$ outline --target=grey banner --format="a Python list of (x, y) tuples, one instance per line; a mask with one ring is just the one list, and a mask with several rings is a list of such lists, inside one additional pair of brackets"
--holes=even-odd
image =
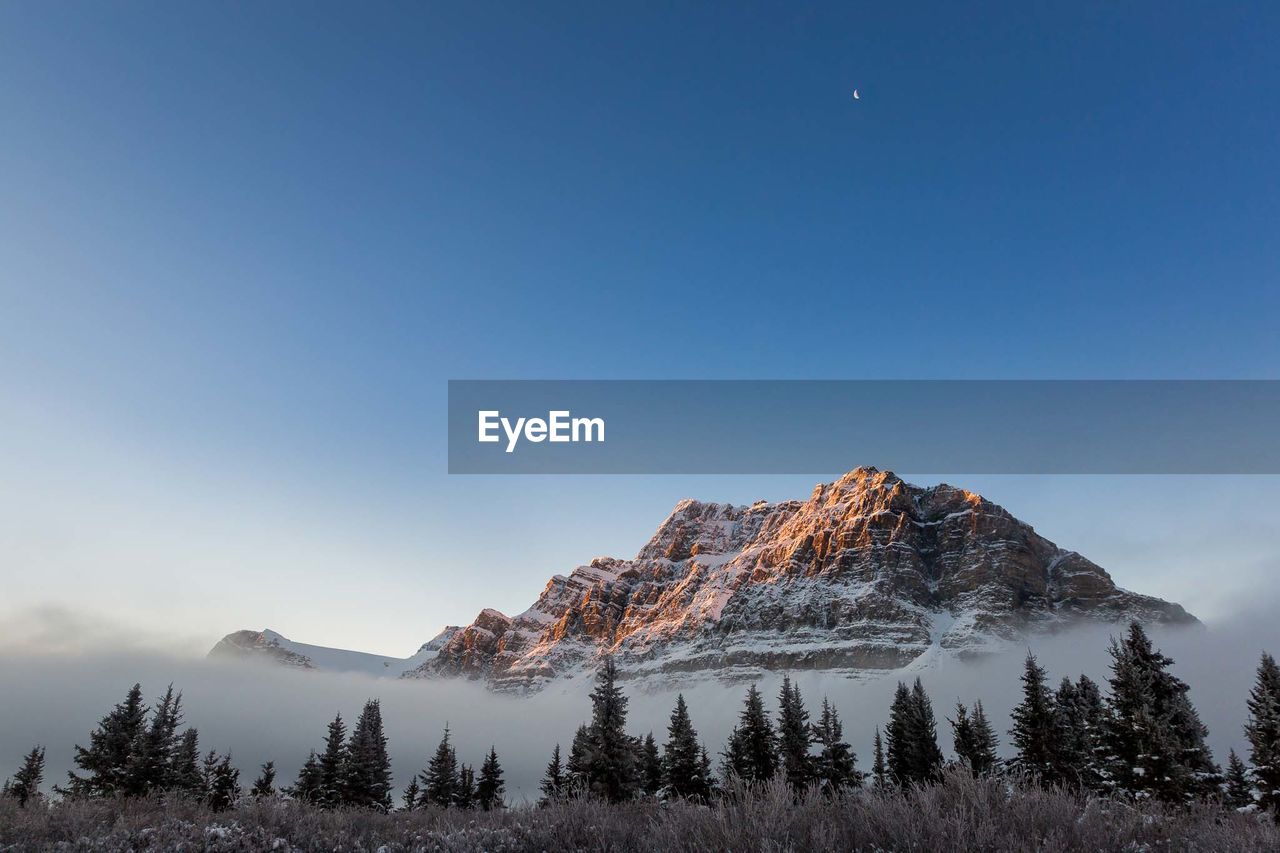
[(946, 474), (1280, 474), (1280, 380), (1075, 381), (976, 381), (454, 380), (449, 382), (449, 472), (455, 474), (821, 474), (862, 465)]

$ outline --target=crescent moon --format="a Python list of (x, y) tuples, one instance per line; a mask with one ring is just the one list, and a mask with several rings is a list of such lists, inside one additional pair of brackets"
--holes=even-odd
[(860, 97), (857, 89), (856, 88), (853, 92), (853, 97), (855, 100), (860, 99)]

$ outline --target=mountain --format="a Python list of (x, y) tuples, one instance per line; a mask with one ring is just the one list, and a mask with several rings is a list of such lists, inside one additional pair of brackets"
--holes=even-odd
[(261, 631), (243, 630), (228, 634), (210, 650), (209, 657), (214, 658), (262, 661), (296, 668), (340, 672), (353, 672), (378, 676), (398, 676), (416, 669), (435, 656), (447, 641), (462, 628), (450, 625), (424, 645), (413, 655), (407, 658), (398, 658), (299, 643), (269, 629)]
[[(764, 670), (825, 669), (858, 677), (954, 657), (963, 658), (994, 651), (1030, 633), (1055, 630), (1082, 621), (1196, 623), (1180, 605), (1119, 589), (1104, 570), (1077, 553), (1059, 548), (1002, 508), (976, 494), (944, 484), (925, 489), (907, 483), (890, 472), (860, 467), (833, 483), (818, 485), (807, 500), (744, 506), (682, 500), (634, 559), (599, 558), (550, 580), (532, 607), (514, 617), (486, 608), (468, 626), (448, 629), (411, 658), (384, 664), (383, 672), (406, 678), (471, 678), (503, 691), (529, 691), (592, 667), (601, 653), (614, 653), (625, 676), (666, 684), (695, 678), (750, 679)], [(216, 646), (297, 666), (295, 655), (321, 669), (319, 648), (292, 643), (271, 632), (237, 632)]]

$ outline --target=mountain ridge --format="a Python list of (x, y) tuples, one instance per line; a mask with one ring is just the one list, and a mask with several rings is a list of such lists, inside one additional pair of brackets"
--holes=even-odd
[[(1118, 588), (1107, 572), (1076, 552), (1058, 547), (1001, 507), (972, 492), (949, 485), (915, 487), (887, 471), (864, 467), (815, 488), (808, 499), (740, 506), (682, 499), (632, 560), (599, 557), (565, 575), (552, 576), (532, 606), (514, 617), (486, 607), (469, 625), (447, 629), (396, 668), (400, 678), (471, 678), (503, 691), (528, 692), (592, 667), (601, 654), (614, 654), (625, 677), (665, 684), (711, 675), (724, 680), (748, 680), (765, 670), (823, 669), (866, 678), (925, 660), (972, 657), (996, 650), (1031, 633), (1056, 630), (1081, 621), (1196, 623), (1181, 606)], [(280, 651), (309, 656), (274, 639), (247, 652), (297, 666)], [(242, 631), (222, 640), (243, 653)]]

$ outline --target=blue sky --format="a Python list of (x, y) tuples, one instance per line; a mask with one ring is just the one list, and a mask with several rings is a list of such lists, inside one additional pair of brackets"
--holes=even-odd
[[(806, 494), (813, 478), (448, 478), (444, 473), (447, 378), (701, 378), (1092, 377), (1276, 378), (1280, 364), (1277, 158), (1280, 10), (1269, 4), (698, 4), (175, 4), (139, 3), (0, 5), (0, 407), (1, 578), (13, 607), (57, 606), (110, 615), (150, 631), (207, 635), (266, 624), (302, 639), (407, 653), (445, 621), (467, 620), (483, 605), (520, 609), (548, 576), (600, 553), (631, 554), (681, 495), (738, 500)], [(1154, 493), (1150, 527), (1191, 504), (1174, 534), (1221, 516), (1238, 533), (1242, 578), (1265, 560), (1272, 478), (1178, 486), (1069, 480), (991, 482), (994, 498), (1146, 592), (1195, 590), (1159, 567), (1127, 514)]]

